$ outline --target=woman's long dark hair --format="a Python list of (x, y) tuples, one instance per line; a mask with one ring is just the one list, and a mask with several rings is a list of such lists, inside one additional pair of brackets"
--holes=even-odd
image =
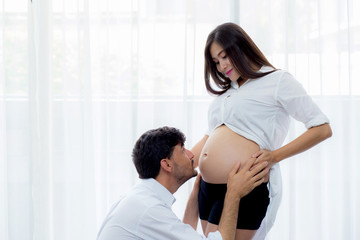
[[(257, 78), (262, 77), (274, 71), (264, 73), (256, 72), (251, 66), (259, 68), (263, 66), (269, 66), (275, 69), (244, 30), (239, 26), (233, 23), (224, 23), (224, 24), (217, 26), (208, 36), (205, 48), (205, 65), (204, 70), (206, 87), (209, 92), (216, 95), (220, 95), (227, 91), (231, 86), (231, 80), (222, 73), (218, 72), (215, 62), (214, 62), (210, 53), (210, 46), (215, 42), (221, 46), (224, 50), (231, 63), (238, 73), (241, 73), (242, 79)], [(221, 90), (215, 90), (210, 83), (210, 75), (219, 89)]]

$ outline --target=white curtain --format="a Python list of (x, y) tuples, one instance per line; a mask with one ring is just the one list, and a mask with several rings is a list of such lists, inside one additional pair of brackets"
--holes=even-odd
[[(282, 203), (274, 226), (267, 239), (360, 239), (360, 177), (357, 172), (360, 140), (360, 71), (357, 65), (360, 60), (360, 0), (305, 0), (240, 1), (190, 0), (38, 0), (0, 0), (0, 239), (16, 240), (21, 239), (51, 240), (94, 239), (107, 210), (116, 199), (130, 189), (137, 181), (137, 175), (131, 160), (131, 151), (135, 141), (145, 130), (165, 125), (177, 127), (186, 134), (188, 149), (197, 142), (206, 130), (207, 108), (211, 98), (206, 92), (203, 81), (203, 50), (207, 35), (218, 24), (231, 21), (241, 24), (276, 68), (288, 69), (300, 81), (330, 119), (334, 136), (310, 150), (281, 163), (284, 189)], [(192, 180), (176, 192), (177, 201), (173, 209), (181, 219)], [(305, 130), (303, 125), (293, 121), (286, 141), (290, 141)]]

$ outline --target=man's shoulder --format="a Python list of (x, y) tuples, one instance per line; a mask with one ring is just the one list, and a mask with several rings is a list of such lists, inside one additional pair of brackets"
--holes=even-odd
[(138, 190), (134, 190), (130, 192), (125, 196), (123, 198), (121, 201), (122, 206), (126, 209), (127, 207), (146, 208), (159, 204), (160, 202), (159, 200), (154, 193), (148, 191), (143, 189), (140, 190), (136, 189)]
[(138, 226), (146, 219), (148, 214), (151, 214), (151, 209), (155, 208), (159, 205), (159, 201), (157, 200), (155, 195), (150, 192), (146, 190), (134, 187), (127, 194), (122, 196), (113, 204), (106, 217), (103, 224), (101, 231), (101, 236), (105, 236), (107, 234), (115, 234), (119, 236), (130, 236), (134, 237), (138, 235)]
[(139, 188), (135, 187), (133, 189), (120, 199), (119, 203), (117, 207), (116, 212), (127, 213), (131, 213), (132, 215), (143, 214), (147, 209), (158, 206), (163, 205), (154, 192), (149, 191), (149, 189), (143, 188)]

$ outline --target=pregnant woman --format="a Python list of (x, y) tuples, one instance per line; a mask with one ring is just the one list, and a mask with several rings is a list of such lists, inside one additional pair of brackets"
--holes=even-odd
[[(243, 164), (252, 157), (257, 158), (256, 163), (267, 161), (271, 167), (267, 182), (254, 189), (251, 193), (241, 200), (240, 204), (236, 235), (236, 239), (264, 239), (274, 222), (281, 198), (281, 175), (278, 163), (285, 159), (308, 149), (332, 135), (328, 119), (292, 75), (285, 71), (275, 69), (269, 62), (251, 39), (241, 27), (232, 23), (225, 23), (217, 27), (209, 34), (205, 48), (205, 82), (207, 90), (215, 97), (208, 109), (208, 120), (209, 128), (208, 133), (192, 148), (202, 176), (199, 194), (199, 211), (202, 227), (205, 234), (216, 230), (221, 215), (226, 188), (227, 177), (233, 165), (240, 160)], [(288, 132), (290, 116), (304, 123), (307, 129), (303, 134), (284, 146), (282, 144)]]

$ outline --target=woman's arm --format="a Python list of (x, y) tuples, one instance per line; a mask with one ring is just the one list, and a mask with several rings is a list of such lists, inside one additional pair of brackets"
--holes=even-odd
[(198, 194), (200, 186), (200, 180), (201, 176), (199, 173), (195, 180), (194, 184), (193, 189), (188, 200), (183, 219), (184, 224), (188, 224), (194, 228), (195, 231), (197, 228), (198, 220), (199, 216), (198, 205)]
[(192, 147), (191, 151), (194, 155), (194, 167), (196, 168), (198, 166), (199, 160), (200, 155), (203, 148), (209, 136), (208, 135), (204, 135), (204, 136), (199, 142), (195, 144), (193, 148)]
[(289, 143), (278, 149), (273, 151), (261, 150), (251, 156), (257, 158), (256, 163), (264, 161), (268, 161), (270, 165), (272, 165), (285, 159), (300, 153), (309, 149), (319, 143), (332, 136), (332, 131), (330, 126), (327, 122), (325, 124), (310, 128), (304, 133)]

